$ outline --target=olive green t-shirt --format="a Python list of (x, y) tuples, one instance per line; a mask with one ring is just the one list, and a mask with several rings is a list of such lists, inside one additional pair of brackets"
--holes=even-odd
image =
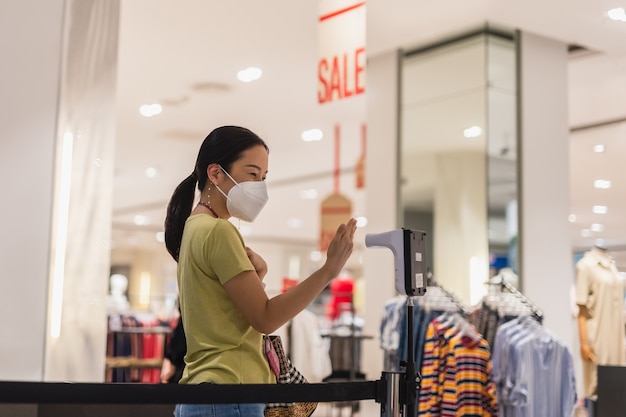
[(186, 221), (180, 249), (177, 276), (180, 295), (181, 311), (187, 344), (186, 365), (180, 384), (194, 384), (208, 382), (227, 384), (244, 384), (275, 383), (275, 378), (270, 369), (262, 349), (262, 334), (251, 327), (235, 306), (222, 285), (241, 272), (255, 269), (246, 254), (243, 238), (233, 224), (226, 220), (216, 219), (208, 215), (200, 214), (190, 216)]

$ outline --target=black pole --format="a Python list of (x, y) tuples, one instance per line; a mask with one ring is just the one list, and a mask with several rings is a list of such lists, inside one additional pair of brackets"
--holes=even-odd
[(413, 325), (414, 315), (414, 306), (412, 297), (408, 296), (407, 299), (407, 360), (405, 364), (405, 380), (406, 392), (404, 396), (406, 405), (407, 417), (416, 417), (416, 401), (418, 397), (418, 393), (420, 388), (421, 377), (416, 369), (414, 346), (414, 329)]

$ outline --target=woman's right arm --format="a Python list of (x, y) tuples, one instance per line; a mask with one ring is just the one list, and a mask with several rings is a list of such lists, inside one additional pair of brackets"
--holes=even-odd
[(356, 219), (350, 219), (347, 223), (339, 226), (328, 248), (326, 261), (322, 267), (306, 279), (286, 292), (269, 299), (266, 294), (256, 271), (245, 271), (227, 281), (224, 285), (225, 290), (244, 317), (256, 331), (268, 334), (273, 332), (294, 317), (303, 310), (317, 297), (333, 278), (339, 274), (352, 253), (354, 235), (356, 228)]

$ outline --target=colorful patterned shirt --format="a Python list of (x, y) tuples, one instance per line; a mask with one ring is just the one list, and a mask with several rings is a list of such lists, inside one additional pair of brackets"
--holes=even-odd
[(446, 321), (445, 316), (433, 319), (427, 328), (422, 367), (422, 385), (419, 397), (418, 414), (422, 416), (437, 417), (497, 417), (497, 400), (495, 386), (491, 375), (492, 369), (489, 346), (485, 339), (476, 334), (476, 339), (460, 334), (452, 320)]

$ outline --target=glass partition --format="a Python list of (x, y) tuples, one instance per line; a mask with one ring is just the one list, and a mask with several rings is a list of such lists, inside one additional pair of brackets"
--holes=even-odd
[(426, 231), (430, 235), (427, 260), (437, 281), (453, 291), (467, 304), (477, 303), (486, 291), (485, 282), (497, 269), (510, 266), (510, 247), (516, 233), (516, 138), (515, 47), (512, 39), (481, 32), (452, 41), (405, 53), (401, 74), (400, 157), (400, 198), (402, 226)]
[(491, 35), (486, 37), (487, 59), (487, 155), (488, 235), (490, 259), (490, 275), (499, 274), (505, 267), (509, 271), (506, 275), (514, 286), (518, 288), (517, 271), (518, 247), (517, 243), (518, 229), (517, 200), (518, 193), (517, 184), (517, 101), (516, 50), (515, 43), (512, 38)]

